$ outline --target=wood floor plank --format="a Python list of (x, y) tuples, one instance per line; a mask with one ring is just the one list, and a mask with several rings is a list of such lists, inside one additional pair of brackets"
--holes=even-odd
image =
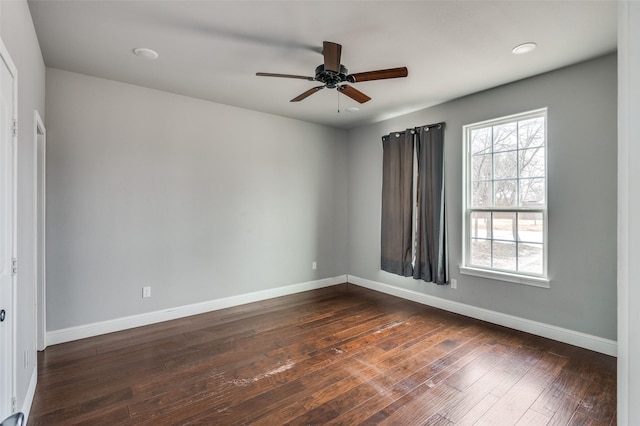
[(373, 368), (359, 364), (353, 359), (346, 359), (339, 368), (345, 372), (342, 379), (331, 383), (335, 375), (324, 377), (318, 374), (313, 374), (305, 377), (301, 380), (305, 385), (305, 390), (267, 405), (264, 409), (248, 413), (238, 418), (242, 420), (246, 419), (250, 424), (270, 426), (276, 424), (286, 424), (303, 415), (306, 411), (314, 409), (325, 404), (337, 395), (343, 394), (363, 382), (378, 374)]
[(468, 411), (463, 416), (460, 420), (455, 423), (458, 426), (468, 426), (475, 425), (478, 421), (480, 419), (493, 408), (494, 405), (498, 402), (500, 398), (490, 393), (483, 398)]
[(587, 415), (582, 413), (576, 412), (567, 425), (572, 426), (603, 426), (608, 425), (608, 422), (602, 422), (592, 418)]
[(433, 386), (427, 383), (423, 383), (386, 407), (374, 416), (371, 416), (367, 424), (394, 425), (419, 425), (434, 415), (450, 400), (455, 398), (459, 393), (457, 390), (446, 386)]
[(589, 417), (599, 422), (608, 423), (614, 414), (616, 406), (615, 402), (616, 382), (612, 379), (605, 379), (607, 380), (594, 381), (588, 389), (585, 395), (581, 401), (576, 411)]
[(555, 379), (568, 359), (549, 353), (545, 353), (541, 359), (507, 392), (500, 399), (493, 407), (491, 411), (487, 413), (479, 420), (478, 425), (491, 425), (503, 422), (506, 424), (516, 424), (519, 420), (544, 390), (549, 382)]
[(528, 409), (524, 414), (519, 420), (516, 424), (516, 426), (544, 426), (548, 424), (550, 420), (548, 416), (538, 412), (532, 409)]
[(567, 369), (563, 369), (555, 379), (532, 405), (532, 409), (553, 418), (558, 411), (570, 411), (571, 413), (576, 410), (577, 405), (583, 398), (593, 382), (581, 376), (575, 374)]
[(615, 358), (472, 319), (352, 285), (343, 284), (68, 343), (52, 346), (38, 356), (38, 382), (29, 420), (29, 425), (182, 425), (186, 424), (223, 425), (325, 425), (392, 424), (413, 425), (469, 425), (476, 424), (521, 425), (616, 424), (615, 397), (616, 364)]
[[(462, 391), (457, 399), (451, 401), (438, 412), (440, 416), (450, 420), (457, 424), (459, 422), (473, 410), (478, 410), (477, 406), (489, 395), (495, 396), (494, 402), (498, 400), (496, 394), (501, 395), (505, 394), (500, 389), (506, 387), (510, 387), (518, 381), (537, 361), (540, 357), (531, 357), (521, 351), (516, 351), (503, 357), (481, 377), (468, 387), (464, 389), (459, 389), (458, 384), (457, 373), (448, 378), (443, 383), (448, 386), (452, 385)], [(484, 410), (479, 417), (474, 419), (474, 422), (484, 415)], [(473, 366), (475, 362), (467, 365)], [(464, 374), (463, 371), (458, 374)]]
[[(399, 398), (391, 404), (384, 408), (384, 413), (387, 418), (383, 423), (396, 424), (419, 424), (425, 419), (436, 415), (440, 409), (458, 399), (461, 392), (454, 387), (444, 385), (438, 386), (446, 379), (457, 374), (465, 375), (466, 367), (487, 355), (494, 356), (496, 351), (489, 346), (482, 344), (477, 346), (467, 343), (434, 363), (401, 381), (395, 386), (409, 388), (418, 382), (423, 381), (406, 394)], [(483, 335), (479, 340), (487, 341), (487, 336)], [(473, 345), (473, 349), (469, 350)]]
[(445, 418), (440, 416), (441, 415), (436, 414), (428, 419), (426, 422), (422, 423), (422, 426), (452, 426), (456, 424), (452, 422)]

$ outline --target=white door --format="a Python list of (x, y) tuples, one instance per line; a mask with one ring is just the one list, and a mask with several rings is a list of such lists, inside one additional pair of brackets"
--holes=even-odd
[(1, 40), (0, 41), (0, 321), (0, 420), (12, 414), (12, 401), (14, 385), (14, 359), (15, 299), (15, 266), (14, 262), (16, 242), (15, 219), (15, 194), (16, 134), (15, 126), (17, 116), (16, 111), (16, 70)]

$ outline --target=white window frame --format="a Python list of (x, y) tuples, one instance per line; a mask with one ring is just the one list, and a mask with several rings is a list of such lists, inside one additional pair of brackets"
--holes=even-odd
[[(551, 287), (548, 275), (548, 162), (548, 144), (547, 131), (548, 127), (547, 108), (535, 110), (471, 124), (463, 126), (463, 223), (462, 242), (463, 252), (460, 273), (463, 274), (498, 280), (547, 288)], [(494, 207), (471, 207), (471, 153), (470, 140), (471, 130), (529, 119), (543, 116), (545, 122), (544, 147), (545, 169), (545, 193), (544, 206), (536, 207)], [(471, 242), (471, 213), (476, 211), (499, 212), (530, 212), (543, 213), (543, 274), (538, 274), (522, 272), (506, 271), (489, 267), (470, 266)]]

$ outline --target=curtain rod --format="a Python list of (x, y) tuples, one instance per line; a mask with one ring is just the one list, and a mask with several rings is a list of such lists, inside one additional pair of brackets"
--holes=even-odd
[(399, 136), (406, 133), (407, 130), (410, 130), (412, 133), (419, 130), (424, 128), (427, 132), (430, 128), (439, 127), (437, 128), (442, 128), (445, 126), (445, 122), (441, 122), (439, 123), (418, 126), (411, 129), (407, 129), (402, 131), (394, 132), (390, 132), (389, 135), (394, 134), (395, 134), (397, 138)]

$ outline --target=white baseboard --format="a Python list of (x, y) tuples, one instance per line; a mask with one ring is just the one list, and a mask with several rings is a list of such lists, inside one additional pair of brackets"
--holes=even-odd
[(157, 311), (99, 322), (57, 330), (48, 331), (46, 335), (46, 345), (52, 345), (67, 342), (142, 326), (180, 318), (263, 300), (344, 283), (347, 281), (347, 275), (340, 276), (275, 288), (193, 304)]
[(565, 343), (613, 356), (617, 356), (617, 342), (615, 341), (559, 327), (493, 311), (420, 293), (390, 285), (377, 282), (351, 275), (347, 275), (348, 282), (360, 286), (423, 304), (492, 323)]
[[(330, 286), (346, 282), (452, 312), (577, 346), (612, 356), (617, 356), (617, 342), (588, 334), (530, 320), (428, 295), (351, 275), (343, 275), (330, 278), (287, 286), (219, 299), (100, 322), (47, 332), (46, 345), (52, 345), (123, 330), (175, 319), (282, 296)], [(35, 393), (36, 374), (32, 384)]]
[(37, 366), (33, 368), (32, 373), (31, 379), (25, 397), (21, 411), (24, 414), (25, 418), (24, 424), (28, 424), (28, 419), (35, 395), (36, 388), (38, 375), (38, 370)]

